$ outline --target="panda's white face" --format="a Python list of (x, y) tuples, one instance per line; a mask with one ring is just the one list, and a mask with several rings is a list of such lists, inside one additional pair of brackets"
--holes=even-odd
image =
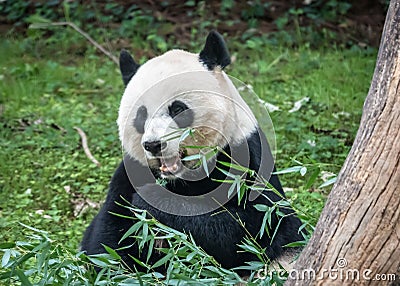
[(173, 50), (150, 60), (139, 68), (136, 73), (130, 80), (123, 95), (119, 111), (118, 123), (120, 139), (125, 151), (144, 166), (148, 166), (159, 174), (161, 178), (173, 179), (180, 177), (198, 167), (198, 160), (180, 160), (184, 157), (199, 153), (200, 149), (192, 146), (224, 147), (228, 144), (238, 144), (254, 131), (256, 125), (254, 117), (247, 105), (243, 101), (226, 74), (218, 68), (210, 71), (199, 61), (199, 55), (190, 53), (180, 50)]

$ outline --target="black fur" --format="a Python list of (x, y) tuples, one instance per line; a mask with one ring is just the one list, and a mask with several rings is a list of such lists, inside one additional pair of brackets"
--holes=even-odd
[(223, 38), (219, 33), (215, 31), (211, 31), (207, 37), (205, 45), (203, 49), (199, 54), (199, 58), (202, 63), (206, 66), (208, 70), (214, 70), (215, 66), (220, 66), (222, 69), (231, 63), (230, 56)]
[(140, 65), (136, 63), (131, 55), (130, 55), (128, 51), (124, 50), (123, 49), (120, 53), (119, 63), (120, 65), (120, 69), (122, 76), (123, 82), (125, 86), (129, 83), (130, 79), (134, 76), (138, 69), (139, 69)]
[(193, 110), (192, 110), (184, 103), (182, 101), (176, 100), (168, 107), (170, 116), (174, 119), (179, 128), (184, 128), (189, 126), (193, 123), (194, 119), (194, 115)]
[(146, 107), (142, 105), (138, 108), (136, 116), (134, 120), (133, 125), (137, 131), (141, 134), (144, 134), (144, 127), (148, 116)]
[[(133, 224), (133, 220), (123, 218), (110, 214), (110, 212), (131, 216), (128, 209), (118, 206), (115, 202), (124, 203), (121, 196), (140, 209), (145, 209), (162, 223), (180, 231), (191, 233), (195, 241), (199, 245), (208, 253), (214, 256), (223, 267), (229, 268), (244, 265), (246, 261), (257, 260), (252, 254), (245, 252), (238, 252), (238, 245), (244, 239), (245, 231), (231, 215), (233, 214), (245, 223), (246, 228), (255, 238), (260, 229), (264, 214), (254, 208), (254, 204), (262, 204), (271, 205), (271, 201), (277, 201), (281, 198), (272, 191), (265, 190), (263, 193), (268, 199), (261, 195), (251, 202), (247, 196), (245, 208), (243, 201), (239, 206), (235, 196), (223, 206), (231, 213), (218, 209), (214, 212), (195, 216), (178, 216), (163, 212), (144, 201), (131, 184), (127, 175), (123, 161), (116, 171), (112, 179), (108, 195), (105, 203), (86, 231), (82, 243), (82, 249), (89, 254), (105, 253), (102, 243), (113, 248), (119, 248), (133, 243), (133, 239), (128, 239), (120, 244), (118, 242), (122, 236)], [(303, 240), (302, 235), (298, 231), (301, 224), (300, 220), (294, 214), (284, 218), (280, 224), (273, 241), (265, 234), (259, 242), (270, 259), (274, 259), (280, 256), (284, 251), (283, 246), (291, 242)], [(241, 148), (248, 148), (250, 156), (249, 167), (267, 178), (274, 169), (272, 158), (268, 148), (266, 158), (260, 158), (261, 152), (261, 140), (265, 140), (265, 135), (254, 132), (242, 146), (226, 148), (225, 151), (233, 154)], [(169, 191), (179, 194), (196, 196), (209, 192), (220, 184), (209, 178), (225, 179), (225, 175), (214, 168), (209, 177), (207, 177), (199, 181), (185, 181), (177, 180), (172, 183), (168, 183), (166, 187)], [(150, 177), (140, 176), (142, 180), (139, 184), (162, 203), (173, 209), (177, 206), (176, 202), (165, 200), (157, 191), (157, 187)], [(130, 248), (118, 251), (121, 256), (128, 265), (135, 265), (129, 254), (145, 262), (147, 252), (146, 248), (139, 256), (137, 243)], [(133, 159), (128, 164), (130, 170), (137, 172), (145, 172), (145, 168)], [(277, 175), (272, 175), (268, 181), (284, 196), (282, 188)], [(278, 222), (278, 217), (273, 215), (271, 233), (274, 233)], [(153, 263), (160, 259), (160, 254), (154, 251), (149, 262)], [(202, 206), (186, 204), (184, 208), (195, 209)], [(218, 160), (229, 161), (224, 155), (218, 154)], [(291, 209), (280, 209), (286, 214), (294, 213)], [(160, 271), (166, 270), (161, 267)]]

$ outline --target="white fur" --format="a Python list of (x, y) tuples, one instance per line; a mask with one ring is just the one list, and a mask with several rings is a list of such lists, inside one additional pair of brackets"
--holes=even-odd
[[(226, 74), (220, 70), (208, 71), (199, 60), (199, 56), (182, 50), (172, 50), (160, 56), (152, 59), (140, 67), (127, 86), (122, 98), (117, 122), (119, 127), (119, 134), (124, 150), (132, 157), (146, 166), (146, 156), (148, 157), (141, 144), (147, 140), (156, 140), (176, 130), (177, 125), (168, 115), (168, 105), (175, 100), (179, 100), (185, 103), (194, 113), (194, 120), (192, 127), (206, 126), (211, 130), (213, 129), (219, 131), (208, 136), (207, 141), (211, 147), (216, 145), (223, 147), (227, 144), (238, 144), (254, 131), (257, 124), (254, 116), (250, 109), (245, 103)], [(143, 105), (147, 108), (148, 116), (145, 126), (145, 134), (138, 133), (133, 124), (138, 108)], [(177, 151), (179, 140), (171, 140), (166, 151), (167, 156)]]

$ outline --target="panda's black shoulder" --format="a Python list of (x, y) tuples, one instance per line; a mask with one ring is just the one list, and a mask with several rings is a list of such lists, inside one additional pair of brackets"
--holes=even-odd
[(249, 169), (256, 171), (263, 178), (268, 180), (271, 185), (283, 195), (284, 195), (283, 189), (278, 176), (273, 173), (276, 171), (275, 162), (270, 146), (264, 133), (260, 127), (257, 125), (253, 132), (249, 134), (246, 138), (246, 142), (249, 153), (250, 160), (249, 165)]

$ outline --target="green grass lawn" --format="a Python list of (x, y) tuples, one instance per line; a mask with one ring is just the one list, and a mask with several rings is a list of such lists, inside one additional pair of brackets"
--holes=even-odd
[[(68, 41), (63, 43), (49, 42), (45, 45), (31, 45), (21, 39), (7, 39), (0, 42), (0, 141), (1, 145), (0, 158), (0, 242), (21, 240), (27, 231), (18, 222), (49, 232), (57, 242), (72, 250), (77, 249), (84, 230), (97, 211), (97, 207), (105, 198), (109, 180), (123, 155), (118, 138), (116, 122), (119, 103), (123, 88), (118, 67), (106, 57), (95, 53), (90, 47), (80, 56), (72, 54)], [(231, 75), (251, 85), (261, 99), (280, 108), (270, 114), (275, 128), (277, 147), (276, 157), (278, 170), (299, 165), (307, 167), (307, 172), (304, 177), (298, 173), (281, 175), (282, 182), (295, 206), (305, 214), (304, 218), (312, 224), (316, 223), (330, 187), (318, 189), (326, 172), (337, 173), (344, 161), (357, 131), (364, 100), (367, 94), (375, 63), (376, 51), (357, 48), (314, 50), (304, 47), (293, 49), (274, 46), (260, 45), (255, 48), (235, 43), (235, 39), (227, 39), (236, 60), (226, 71)], [(101, 167), (94, 165), (85, 155), (81, 146), (80, 138), (74, 127), (82, 128), (88, 136), (90, 150), (100, 163)], [(296, 112), (289, 112), (297, 101), (306, 97), (310, 98)]]

